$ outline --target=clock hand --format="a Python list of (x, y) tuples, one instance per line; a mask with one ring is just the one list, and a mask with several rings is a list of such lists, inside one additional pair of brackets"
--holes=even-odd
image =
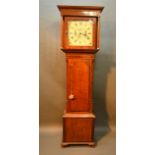
[(82, 36), (80, 35), (87, 36), (87, 33), (81, 33), (80, 31), (79, 35)]

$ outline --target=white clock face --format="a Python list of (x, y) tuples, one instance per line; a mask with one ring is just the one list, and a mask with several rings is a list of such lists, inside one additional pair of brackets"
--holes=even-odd
[(68, 41), (70, 46), (93, 46), (93, 21), (91, 20), (71, 20), (73, 21), (68, 21)]

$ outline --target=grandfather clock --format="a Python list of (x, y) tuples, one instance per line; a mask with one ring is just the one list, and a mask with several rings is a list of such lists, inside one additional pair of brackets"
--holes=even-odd
[(58, 8), (61, 14), (62, 19), (61, 24), (61, 50), (66, 53), (66, 60), (67, 68), (66, 66), (67, 78), (67, 97), (66, 95), (67, 101), (66, 106), (63, 117), (63, 131), (62, 146), (66, 146), (70, 144), (87, 144), (91, 146), (95, 146), (94, 137), (94, 127), (95, 115), (93, 114), (92, 97), (92, 92), (93, 72), (95, 53), (99, 50), (100, 40), (100, 15), (104, 7), (92, 6), (74, 6), (58, 5)]

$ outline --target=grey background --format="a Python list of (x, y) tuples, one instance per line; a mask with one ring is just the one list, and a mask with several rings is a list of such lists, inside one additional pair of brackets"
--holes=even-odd
[[(115, 131), (116, 117), (116, 77), (115, 57), (116, 49), (116, 7), (115, 0), (53, 0), (40, 0), (40, 24), (40, 73), (40, 89), (39, 87), (40, 95), (40, 110), (39, 114), (40, 128), (47, 128), (49, 127), (53, 128), (58, 126), (62, 127), (62, 117), (66, 102), (65, 95), (66, 97), (66, 68), (65, 55), (60, 49), (60, 14), (57, 5), (84, 5), (103, 6), (105, 7), (101, 15), (101, 40), (100, 51), (96, 55), (94, 71), (93, 96), (93, 100), (94, 112), (96, 116), (95, 133), (95, 139), (98, 141), (105, 135), (114, 129)], [(51, 145), (55, 146), (59, 145), (55, 141), (51, 141), (50, 136), (44, 132), (40, 137), (40, 148), (42, 148), (42, 154), (46, 155), (44, 148), (45, 148), (44, 144), (49, 145), (49, 151), (51, 146)], [(104, 145), (110, 146), (110, 141), (108, 145), (105, 140)], [(59, 132), (57, 138), (62, 136)], [(49, 154), (48, 148), (45, 149)], [(115, 137), (115, 134), (111, 134), (114, 135), (111, 137)], [(60, 151), (59, 148), (56, 152)], [(112, 149), (114, 150), (114, 144)]]

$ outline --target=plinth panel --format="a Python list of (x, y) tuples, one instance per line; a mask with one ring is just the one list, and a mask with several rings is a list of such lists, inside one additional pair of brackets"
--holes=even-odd
[(94, 125), (94, 121), (95, 117), (93, 114), (89, 113), (77, 114), (79, 113), (74, 114), (68, 113), (70, 114), (65, 114), (63, 118), (63, 142), (75, 143), (84, 142), (93, 142)]

